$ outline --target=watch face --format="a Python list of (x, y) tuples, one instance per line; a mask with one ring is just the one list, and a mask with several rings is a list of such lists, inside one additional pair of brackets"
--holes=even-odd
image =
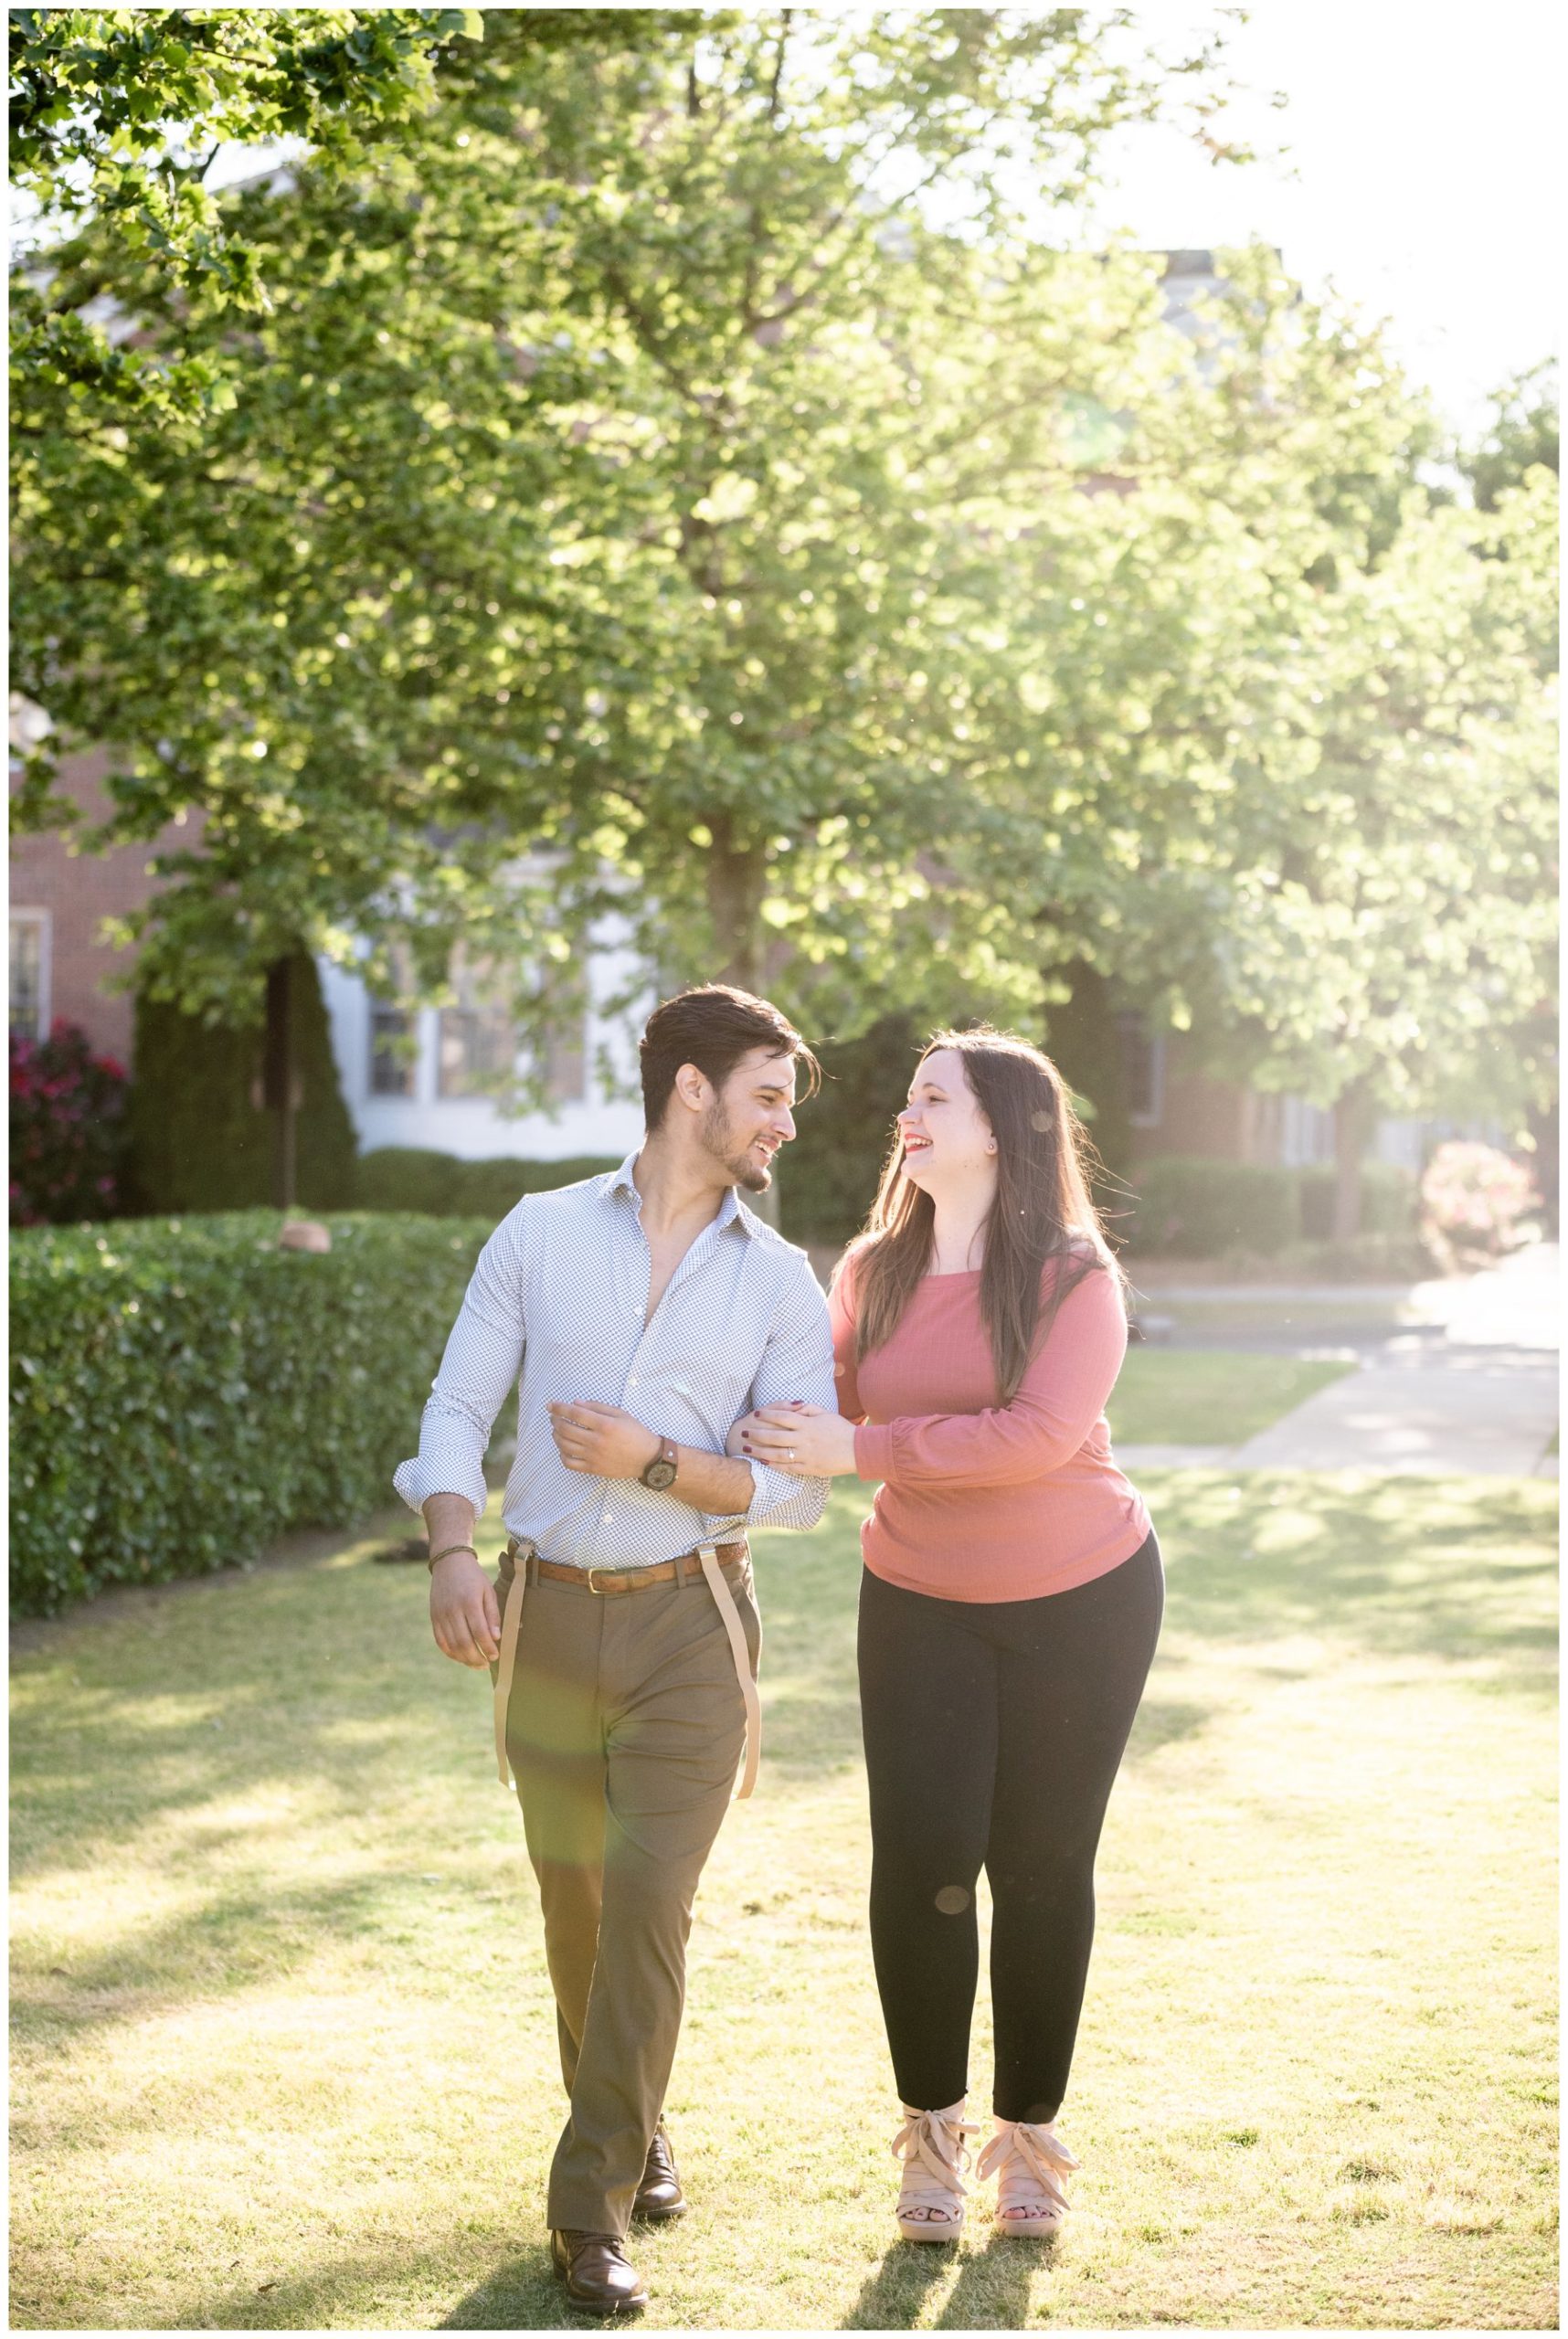
[(676, 1480), (677, 1466), (662, 1457), (650, 1464), (642, 1475), (642, 1481), (651, 1490), (661, 1491), (667, 1489)]

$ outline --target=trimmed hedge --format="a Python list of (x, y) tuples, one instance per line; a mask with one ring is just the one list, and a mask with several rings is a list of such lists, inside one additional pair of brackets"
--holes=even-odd
[[(1417, 1181), (1410, 1171), (1392, 1163), (1367, 1163), (1361, 1172), (1361, 1236), (1414, 1237), (1416, 1230)], [(1317, 1165), (1296, 1172), (1299, 1180), (1301, 1234), (1307, 1240), (1330, 1241), (1333, 1233), (1335, 1172), (1331, 1166)]]
[[(1330, 1166), (1290, 1169), (1204, 1158), (1169, 1156), (1141, 1164), (1129, 1180), (1139, 1199), (1129, 1237), (1132, 1249), (1141, 1254), (1213, 1258), (1236, 1249), (1268, 1258), (1302, 1241), (1323, 1241), (1331, 1234), (1335, 1173)], [(1414, 1185), (1408, 1173), (1391, 1164), (1367, 1164), (1362, 1178), (1363, 1233), (1388, 1237), (1414, 1235)]]
[(347, 1215), (333, 1219), (330, 1254), (279, 1251), (275, 1212), (14, 1232), (11, 1238), (12, 1613), (50, 1614), (110, 1584), (169, 1580), (250, 1561), (278, 1534), (306, 1525), (342, 1526), (389, 1502), (391, 1471), (414, 1447), (420, 1411), (475, 1260), (494, 1222)]
[(493, 1226), (507, 1214), (524, 1195), (555, 1189), (619, 1169), (621, 1157), (577, 1157), (552, 1162), (501, 1157), (468, 1161), (438, 1150), (411, 1148), (382, 1148), (361, 1156), (355, 1168), (355, 1202), (363, 1211), (418, 1212), (433, 1216), (486, 1218)]
[(1235, 1247), (1268, 1255), (1298, 1238), (1300, 1229), (1298, 1174), (1283, 1169), (1207, 1159), (1170, 1156), (1141, 1164), (1130, 1180), (1139, 1200), (1129, 1239), (1136, 1252), (1213, 1257)]

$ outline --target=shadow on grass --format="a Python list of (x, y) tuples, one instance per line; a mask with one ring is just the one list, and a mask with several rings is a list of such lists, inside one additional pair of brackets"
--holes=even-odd
[(1152, 1754), (1163, 1747), (1196, 1734), (1214, 1719), (1211, 1707), (1146, 1694), (1137, 1716), (1124, 1760), (1133, 1762)]
[(1499, 1480), (1365, 1479), (1204, 1471), (1151, 1476), (1149, 1492), (1169, 1570), (1167, 1627), (1212, 1646), (1308, 1635), (1363, 1656), (1445, 1660), (1505, 1678), (1510, 1688), (1550, 1688), (1557, 1648), (1554, 1487)]
[(901, 2239), (894, 2243), (865, 2282), (840, 2327), (847, 2329), (895, 2330), (913, 2328), (932, 2289), (949, 2273), (955, 2262), (953, 2245), (908, 2242)]
[(1050, 2263), (1053, 2241), (1023, 2241), (992, 2233), (981, 2248), (971, 2247), (956, 2259), (952, 2246), (898, 2241), (891, 2247), (865, 2282), (841, 2329), (897, 2330), (913, 2328), (923, 2313), (932, 2291), (957, 2267), (957, 2278), (935, 2318), (933, 2328), (1021, 2330), (1028, 2321), (1031, 2276)]
[(503, 2264), (464, 2294), (434, 2327), (446, 2329), (527, 2331), (556, 2327), (588, 2328), (594, 2321), (568, 2305), (562, 2284), (553, 2270), (547, 2244)]
[(982, 2249), (967, 2254), (961, 2263), (959, 2279), (936, 2320), (936, 2328), (977, 2329), (1022, 2329), (1028, 2319), (1031, 2275), (1049, 2266), (1055, 2245), (1054, 2240), (1023, 2240), (992, 2232)]
[[(270, 2283), (263, 2292), (251, 2283), (217, 2290), (198, 2303), (189, 2322), (198, 2329), (326, 2329), (344, 2326), (376, 2329), (379, 2284), (438, 2299), (448, 2287), (448, 2268), (442, 2260), (422, 2261), (418, 2252), (393, 2253), (378, 2258), (338, 2260)], [(506, 2262), (465, 2294), (433, 2325), (422, 2322), (420, 2327), (527, 2330), (583, 2327), (583, 2320), (568, 2307), (550, 2265), (547, 2246), (535, 2246)]]
[(259, 1887), (255, 1892), (213, 1892), (197, 1912), (137, 1927), (133, 1942), (91, 1952), (74, 1947), (69, 1968), (50, 1967), (50, 1979), (65, 1985), (39, 1991), (18, 1957), (13, 1972), (13, 2001), (17, 2037), (31, 2035), (60, 2046), (104, 2025), (118, 2025), (144, 2007), (210, 1995), (217, 1974), (226, 1997), (270, 1982), (292, 1964), (317, 1955), (327, 1942), (386, 1942), (388, 1955), (408, 1951), (387, 1930), (388, 1889), (397, 1879), (361, 1877), (297, 1888)]

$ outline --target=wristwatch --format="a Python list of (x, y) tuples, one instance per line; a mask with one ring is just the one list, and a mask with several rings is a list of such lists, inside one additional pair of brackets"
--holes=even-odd
[(658, 1452), (640, 1475), (640, 1482), (652, 1491), (666, 1491), (674, 1484), (678, 1471), (678, 1447), (673, 1440), (662, 1438)]

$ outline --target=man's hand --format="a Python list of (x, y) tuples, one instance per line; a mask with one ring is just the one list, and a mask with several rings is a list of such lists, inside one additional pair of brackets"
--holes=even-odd
[(636, 1479), (659, 1453), (662, 1441), (629, 1413), (616, 1407), (583, 1401), (549, 1403), (553, 1436), (567, 1468), (607, 1479)]
[(433, 1634), (439, 1647), (451, 1659), (472, 1667), (488, 1667), (499, 1655), (501, 1619), (496, 1593), (473, 1553), (457, 1551), (438, 1561), (430, 1575), (430, 1613)]

